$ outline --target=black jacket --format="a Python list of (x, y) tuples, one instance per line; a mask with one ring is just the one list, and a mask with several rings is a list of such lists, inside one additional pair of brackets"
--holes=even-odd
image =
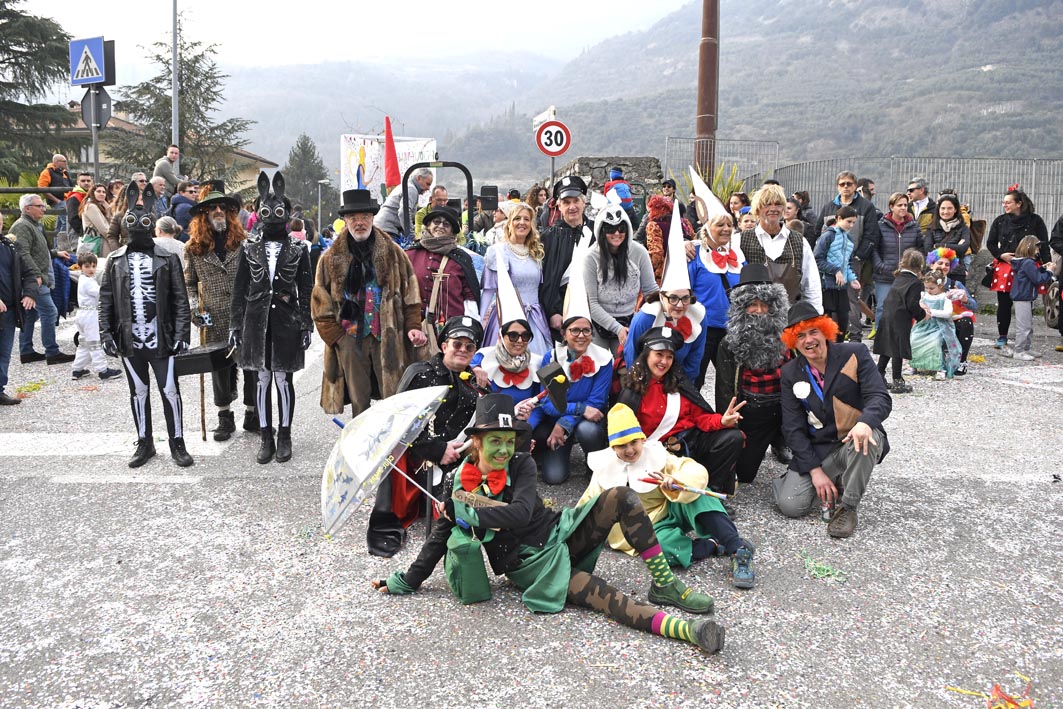
[[(848, 206), (852, 207), (858, 214), (856, 226), (850, 231), (850, 237), (854, 244), (854, 256), (863, 261), (868, 261), (878, 244), (880, 236), (880, 231), (878, 223), (878, 213), (873, 203), (857, 193)], [(835, 215), (839, 206), (831, 199), (821, 210), (817, 218), (810, 243), (815, 243), (824, 230), (826, 218)], [(863, 253), (867, 256), (862, 258)]]
[(265, 239), (250, 238), (241, 243), (231, 302), (230, 328), (241, 332), (242, 342), (237, 357), (241, 369), (293, 372), (305, 367), (302, 332), (314, 330), (310, 312), (310, 301), (313, 284), (308, 249), (286, 236), (277, 260), (274, 279), (270, 281)]
[[(451, 387), (442, 403), (425, 428), (411, 446), (411, 453), (422, 461), (430, 461), (438, 464), (446, 451), (447, 443), (455, 438), (468, 427), (474, 414), (479, 393), (475, 387), (475, 378), (467, 368), (469, 378), (463, 379), (443, 364), (441, 352), (429, 360), (413, 363), (405, 370), (397, 388), (397, 392), (443, 385)], [(446, 471), (455, 466), (447, 466)]]
[(964, 222), (962, 216), (957, 215), (958, 225), (947, 232), (932, 223), (928, 225), (924, 235), (923, 252), (928, 253), (934, 249), (941, 247), (951, 248), (955, 251), (958, 259), (957, 267), (949, 272), (951, 276), (964, 280), (967, 276), (963, 258), (971, 244), (971, 230)]
[(12, 276), (11, 289), (14, 295), (12, 303), (6, 303), (14, 314), (16, 326), (21, 328), (25, 316), (21, 298), (28, 297), (36, 301), (39, 295), (39, 289), (35, 278), (24, 266), (20, 254), (13, 241), (4, 236), (0, 235), (0, 247), (8, 250), (11, 256), (12, 266)]
[(1040, 216), (1032, 213), (1018, 215), (1000, 214), (991, 224), (986, 242), (986, 246), (995, 258), (999, 259), (1002, 253), (1014, 253), (1021, 239), (1027, 235), (1035, 235), (1041, 242), (1038, 259), (1042, 263), (1046, 263), (1050, 257), (1047, 228)]
[[(156, 289), (157, 333), (159, 346), (158, 357), (166, 357), (173, 353), (177, 342), (190, 342), (190, 309), (180, 261), (177, 255), (159, 250), (153, 252), (152, 269)], [(101, 341), (113, 340), (121, 356), (130, 357), (134, 352), (132, 329), (132, 302), (130, 292), (130, 277), (126, 245), (109, 254), (105, 273), (100, 286), (99, 321)]]
[(562, 219), (544, 231), (541, 236), (544, 250), (543, 277), (539, 292), (541, 305), (548, 322), (552, 315), (562, 315), (564, 299), (568, 287), (561, 284), (565, 271), (570, 267), (576, 242), (580, 239), (584, 228), (588, 228), (593, 235), (593, 223), (584, 216), (584, 220), (578, 227), (571, 227)]

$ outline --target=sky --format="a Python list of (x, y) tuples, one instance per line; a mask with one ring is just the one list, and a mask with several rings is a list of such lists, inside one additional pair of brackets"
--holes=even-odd
[[(328, 61), (394, 61), (403, 57), (427, 58), (481, 51), (536, 52), (564, 61), (610, 36), (645, 28), (691, 0), (611, 0), (607, 3), (542, 0), (536, 15), (529, 16), (530, 3), (475, 0), (442, 1), (300, 0), (290, 5), (298, 9), (287, 14), (276, 10), (264, 12), (260, 9), (284, 7), (279, 2), (177, 1), (178, 11), (184, 13), (187, 38), (218, 45), (217, 61), (223, 67), (322, 63)], [(102, 36), (115, 42), (118, 85), (134, 84), (153, 76), (156, 70), (130, 61), (156, 41), (170, 42), (173, 0), (143, 0), (133, 3), (86, 3), (82, 0), (25, 0), (20, 7), (23, 12), (55, 18), (73, 38)], [(84, 92), (71, 88), (71, 98)]]

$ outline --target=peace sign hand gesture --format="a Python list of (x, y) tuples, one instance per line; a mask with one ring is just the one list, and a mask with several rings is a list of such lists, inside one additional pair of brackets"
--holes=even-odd
[(733, 396), (726, 410), (721, 416), (721, 425), (726, 428), (734, 428), (743, 417), (737, 412), (746, 405), (746, 401), (736, 404), (736, 397)]

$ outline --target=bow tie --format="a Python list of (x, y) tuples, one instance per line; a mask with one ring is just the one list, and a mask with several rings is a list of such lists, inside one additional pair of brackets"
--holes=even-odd
[(526, 368), (518, 372), (513, 372), (503, 369), (501, 370), (503, 382), (508, 386), (518, 386), (526, 380), (530, 372), (530, 368)]
[(736, 268), (738, 264), (737, 254), (733, 250), (729, 250), (726, 255), (716, 250), (712, 250), (711, 255), (714, 264), (721, 269), (732, 268)]
[(574, 382), (580, 380), (586, 374), (593, 374), (596, 370), (594, 362), (589, 356), (583, 355), (571, 363), (569, 367), (570, 380)]
[(482, 484), (493, 495), (498, 495), (506, 485), (507, 474), (506, 470), (492, 470), (485, 477), (481, 472), (478, 467), (470, 463), (465, 463), (461, 469), (460, 480), (463, 489), (469, 492), (473, 492)]
[(674, 329), (682, 335), (685, 342), (689, 338), (692, 332), (692, 324), (689, 318), (684, 316), (677, 321), (673, 323), (666, 320), (665, 326)]

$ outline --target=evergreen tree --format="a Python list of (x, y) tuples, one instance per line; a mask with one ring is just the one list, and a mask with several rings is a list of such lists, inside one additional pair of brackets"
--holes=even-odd
[(61, 137), (59, 129), (75, 122), (76, 117), (61, 105), (36, 103), (50, 87), (68, 78), (68, 44), (70, 37), (55, 21), (22, 13), (13, 7), (19, 3), (9, 0), (0, 0), (0, 176), (11, 182), (18, 180), (20, 170), (31, 169), (38, 172), (57, 150), (75, 153), (85, 141)]
[[(234, 151), (246, 146), (249, 141), (242, 136), (255, 121), (238, 118), (217, 120), (216, 115), (224, 95), (224, 81), (228, 76), (220, 72), (214, 58), (217, 46), (185, 39), (178, 22), (179, 122), (180, 172), (194, 179), (223, 179), (230, 184), (245, 164), (235, 159)], [(172, 142), (172, 88), (171, 45), (165, 42), (155, 42), (149, 60), (161, 69), (152, 79), (122, 91), (123, 99), (115, 102), (115, 110), (128, 112), (131, 122), (141, 127), (141, 132), (109, 131), (106, 135), (107, 152), (125, 175), (134, 170), (150, 170)]]
[[(286, 194), (293, 204), (300, 203), (304, 208), (304, 213), (320, 222), (316, 213), (319, 180), (330, 178), (328, 172), (313, 140), (304, 133), (299, 136), (289, 153), (287, 163), (282, 169), (286, 185)], [(338, 192), (330, 185), (321, 185), (321, 199), (322, 211), (328, 216), (338, 207), (339, 199)]]

